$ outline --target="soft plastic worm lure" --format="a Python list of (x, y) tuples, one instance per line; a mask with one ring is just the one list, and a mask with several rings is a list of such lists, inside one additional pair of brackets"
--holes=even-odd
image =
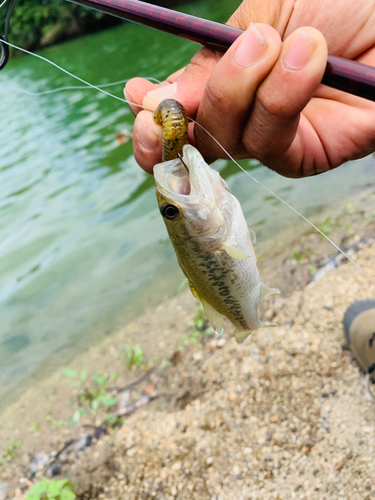
[(188, 129), (188, 116), (183, 106), (177, 101), (173, 99), (166, 99), (159, 104), (154, 113), (153, 116), (155, 123), (163, 126), (162, 145), (162, 161), (164, 162), (170, 160), (176, 159), (187, 141)]

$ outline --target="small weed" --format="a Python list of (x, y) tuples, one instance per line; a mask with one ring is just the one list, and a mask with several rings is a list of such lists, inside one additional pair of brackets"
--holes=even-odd
[(28, 430), (31, 434), (32, 433), (36, 432), (41, 429), (41, 423), (37, 421), (34, 421), (31, 426), (30, 426)]
[[(352, 202), (349, 202), (346, 206), (344, 212), (350, 215), (352, 215), (356, 212), (356, 208)], [(358, 207), (359, 209), (361, 208), (359, 207)]]
[(70, 483), (67, 479), (57, 480), (58, 481), (52, 480), (48, 481), (45, 477), (44, 479), (37, 483), (33, 485), (30, 489), (26, 498), (26, 500), (75, 500), (77, 497), (73, 490), (74, 485)]
[(2, 452), (3, 458), (6, 462), (10, 462), (15, 458), (17, 457), (20, 449), (23, 443), (19, 440), (11, 440), (8, 444), (6, 448), (4, 448)]
[(297, 250), (295, 251), (290, 254), (291, 258), (293, 258), (298, 261), (299, 264), (302, 264), (304, 260), (310, 261), (312, 256), (314, 252), (312, 248), (308, 247), (304, 247), (302, 244), (302, 248), (301, 250)]
[(303, 253), (300, 251), (293, 251), (290, 256), (296, 260), (299, 262), (297, 263), (301, 263), (303, 259)]
[(87, 371), (86, 369), (82, 369), (79, 375), (76, 371), (68, 368), (64, 368), (62, 371), (65, 376), (72, 379), (77, 379), (72, 382), (71, 387), (79, 387), (85, 383), (87, 379)]
[(189, 334), (183, 334), (178, 344), (178, 348), (181, 352), (185, 346), (192, 345), (198, 345), (201, 335), (212, 335), (213, 329), (208, 326), (208, 320), (205, 318), (203, 306), (199, 303), (197, 307), (197, 312), (192, 320), (188, 321), (188, 326), (193, 328)]
[(111, 428), (113, 428), (117, 426), (121, 426), (123, 423), (123, 418), (113, 413), (108, 413), (104, 416), (104, 420), (106, 420)]
[[(329, 217), (325, 219), (325, 220), (319, 227), (318, 225), (318, 229), (327, 236), (329, 236), (332, 232), (333, 229), (332, 226), (335, 222), (335, 219)], [(320, 238), (324, 239), (323, 237)]]
[(317, 267), (313, 265), (309, 264), (308, 263), (307, 268), (309, 272), (312, 276), (317, 272)]
[(79, 382), (79, 384), (72, 384), (73, 387), (81, 387), (77, 395), (73, 400), (73, 404), (78, 403), (79, 408), (76, 409), (73, 414), (68, 423), (69, 426), (74, 425), (80, 421), (82, 416), (88, 414), (90, 410), (95, 412), (100, 408), (98, 407), (110, 408), (118, 403), (118, 398), (111, 396), (107, 394), (107, 382), (110, 380), (117, 380), (118, 376), (116, 372), (112, 372), (111, 374), (104, 374), (96, 373), (93, 377), (93, 386), (89, 387), (83, 385), (88, 373), (84, 373), (84, 381), (81, 375), (75, 382)]
[(130, 345), (126, 344), (124, 347), (125, 351), (124, 356), (124, 360), (130, 370), (133, 366), (139, 367), (143, 364), (147, 362), (147, 360), (144, 354), (140, 345), (139, 344), (132, 347)]
[(52, 427), (58, 428), (62, 428), (65, 424), (65, 422), (55, 420), (52, 414), (51, 410), (47, 411), (46, 420)]

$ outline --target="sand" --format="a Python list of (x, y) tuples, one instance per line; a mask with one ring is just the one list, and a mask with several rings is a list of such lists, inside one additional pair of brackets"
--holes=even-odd
[[(375, 286), (348, 263), (295, 291), (289, 296), (270, 298), (263, 314), (277, 327), (257, 330), (243, 345), (236, 345), (230, 328), (220, 337), (203, 335), (201, 344), (187, 346), (181, 355), (173, 357), (174, 365), (155, 370), (134, 392), (135, 399), (148, 384), (158, 391), (158, 397), (125, 419), (124, 424), (101, 438), (64, 466), (62, 472), (75, 486), (76, 493), (83, 499), (147, 499), (170, 500), (174, 499), (247, 500), (254, 499), (365, 500), (375, 498), (375, 406), (364, 386), (364, 378), (346, 346), (342, 328), (342, 318), (348, 305), (356, 299), (375, 297)], [(35, 391), (30, 391), (1, 417), (2, 434), (7, 437), (23, 435), (23, 450), (3, 471), (1, 480), (9, 486), (4, 498), (24, 499), (29, 486), (28, 463), (35, 452), (57, 450), (69, 438), (86, 431), (82, 428), (45, 428), (27, 435), (21, 431), (38, 418), (38, 413), (53, 404), (54, 418), (65, 421), (73, 413), (67, 402), (67, 394), (73, 392), (59, 374), (55, 374)], [(155, 338), (154, 350), (172, 353), (177, 335), (187, 331), (187, 322), (194, 314), (194, 300), (185, 292), (127, 327), (135, 339), (140, 328), (147, 328)], [(119, 369), (120, 347), (124, 343), (122, 335), (107, 340), (71, 365), (77, 369), (90, 361), (90, 369)], [(351, 255), (370, 275), (374, 275), (375, 247), (374, 243)], [(124, 381), (128, 382), (141, 376), (153, 363), (123, 373)]]

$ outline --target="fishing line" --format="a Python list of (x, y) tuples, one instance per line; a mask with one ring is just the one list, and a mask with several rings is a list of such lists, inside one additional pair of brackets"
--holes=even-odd
[[(10, 90), (15, 90), (22, 93), (33, 96), (37, 96), (55, 93), (60, 91), (69, 90), (96, 90), (100, 88), (105, 88), (121, 84), (127, 83), (131, 78), (126, 79), (110, 83), (104, 84), (96, 85), (92, 87), (86, 85), (78, 86), (66, 86), (39, 92), (31, 92), (23, 89), (19, 87), (10, 87)], [(158, 79), (151, 77), (141, 77), (151, 81), (153, 81), (160, 84), (161, 83)]]
[[(239, 164), (225, 149), (212, 134), (201, 125), (191, 118), (188, 119), (198, 126), (210, 136), (228, 157), (231, 160), (247, 175), (256, 183), (277, 199), (292, 211), (299, 216), (311, 226), (316, 231), (335, 247), (339, 252), (355, 266), (358, 271), (375, 284), (375, 280), (370, 276), (334, 242), (307, 218), (254, 177)], [(57, 64), (44, 57), (17, 46), (5, 41), (2, 42), (10, 46), (23, 52), (36, 57), (48, 63), (75, 79), (81, 82), (86, 86), (84, 88), (89, 87), (118, 100), (153, 112), (154, 110), (116, 96), (102, 89), (103, 85), (99, 86), (96, 86), (71, 73)], [(106, 87), (112, 84), (104, 84)], [(116, 84), (120, 82), (115, 82)], [(58, 89), (53, 90), (57, 91)]]
[(247, 175), (255, 182), (286, 206), (291, 210), (298, 215), (304, 220), (313, 228), (319, 233), (339, 251), (343, 255), (355, 266), (358, 271), (359, 271), (373, 283), (375, 284), (375, 280), (370, 276), (352, 259), (333, 241), (316, 226), (302, 214), (281, 198), (275, 193), (259, 181), (254, 177), (239, 164), (225, 149), (212, 134), (208, 131), (201, 125), (194, 120), (190, 118), (189, 119), (197, 125), (209, 135), (218, 145), (229, 158)]
[[(140, 107), (143, 107), (138, 104), (131, 102), (119, 97), (112, 94), (102, 89), (97, 86), (93, 85), (63, 68), (57, 64), (42, 56), (38, 54), (34, 53), (10, 43), (2, 39), (2, 43), (4, 43), (27, 54), (31, 55), (40, 59), (48, 63), (75, 79), (83, 83), (84, 85), (94, 89), (117, 100)], [(150, 109), (148, 108), (142, 108), (145, 109)]]

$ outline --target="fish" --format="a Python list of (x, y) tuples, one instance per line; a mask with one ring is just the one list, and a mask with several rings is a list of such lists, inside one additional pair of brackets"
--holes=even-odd
[(160, 163), (154, 166), (157, 202), (180, 266), (188, 281), (193, 295), (201, 302), (206, 316), (215, 331), (219, 334), (223, 334), (223, 316), (227, 317), (235, 327), (235, 340), (241, 344), (255, 329), (265, 326), (258, 318), (258, 306), (263, 299), (272, 294), (280, 293), (278, 289), (267, 287), (260, 279), (253, 245), (256, 241), (255, 232), (248, 227), (240, 204), (218, 172), (209, 166), (195, 147), (188, 144), (183, 146), (182, 157)]

